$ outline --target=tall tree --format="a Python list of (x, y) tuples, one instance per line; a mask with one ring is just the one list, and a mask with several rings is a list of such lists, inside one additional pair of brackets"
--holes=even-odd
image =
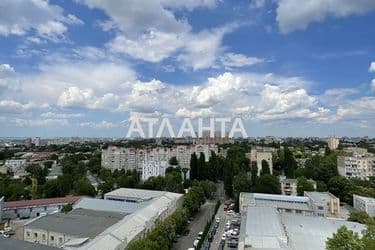
[(270, 167), (267, 161), (266, 160), (262, 160), (261, 163), (261, 168), (262, 166), (260, 173), (260, 175), (270, 174), (271, 173), (270, 171)]
[(190, 179), (193, 180), (198, 178), (198, 159), (196, 154), (195, 152), (191, 155), (190, 166)]
[(258, 178), (254, 187), (253, 188), (253, 192), (261, 193), (280, 194), (281, 192), (280, 184), (278, 179), (276, 176), (267, 174), (269, 175), (263, 175)]
[(302, 196), (304, 195), (304, 191), (313, 191), (315, 190), (313, 185), (306, 177), (302, 176), (302, 177), (297, 178), (297, 194), (298, 196)]

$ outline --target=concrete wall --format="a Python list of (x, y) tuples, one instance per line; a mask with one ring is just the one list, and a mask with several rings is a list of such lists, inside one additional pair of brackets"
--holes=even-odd
[(26, 225), (24, 229), (24, 240), (30, 242), (46, 245), (50, 246), (59, 247), (63, 245), (66, 242), (72, 239), (75, 239), (75, 237), (45, 230), (40, 229), (30, 228)]

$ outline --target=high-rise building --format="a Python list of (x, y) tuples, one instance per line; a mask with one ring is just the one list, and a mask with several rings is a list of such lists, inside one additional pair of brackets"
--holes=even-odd
[(375, 157), (373, 154), (367, 153), (367, 150), (362, 148), (346, 148), (345, 151), (352, 154), (352, 156), (338, 156), (337, 161), (338, 171), (340, 175), (349, 178), (357, 178), (367, 180), (371, 177), (375, 175)]
[(339, 139), (338, 139), (334, 137), (330, 137), (330, 139), (329, 137), (327, 141), (328, 145), (328, 148), (331, 150), (336, 150), (338, 148), (339, 144)]
[(141, 149), (131, 148), (127, 148), (110, 146), (106, 149), (102, 149), (102, 166), (112, 170), (119, 169), (117, 170), (123, 169), (128, 170), (135, 169), (140, 172), (141, 172), (143, 168), (142, 164), (149, 161), (158, 162), (168, 162), (172, 157), (176, 157), (181, 168), (190, 168), (190, 161), (192, 153), (196, 153), (198, 157), (202, 152), (205, 157), (205, 160), (208, 161), (212, 151), (218, 154), (218, 147), (215, 145), (200, 145), (181, 145), (170, 147), (161, 147)]

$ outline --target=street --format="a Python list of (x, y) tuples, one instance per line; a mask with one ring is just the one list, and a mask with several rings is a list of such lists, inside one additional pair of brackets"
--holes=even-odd
[(214, 213), (216, 202), (216, 200), (210, 201), (212, 200), (208, 200), (207, 202), (202, 205), (199, 212), (195, 215), (194, 219), (190, 224), (188, 228), (189, 228), (190, 232), (187, 236), (181, 236), (178, 240), (178, 242), (174, 244), (172, 249), (179, 250), (186, 250), (193, 247), (193, 243), (199, 232), (203, 231), (206, 225), (208, 220), (211, 218), (213, 213)]

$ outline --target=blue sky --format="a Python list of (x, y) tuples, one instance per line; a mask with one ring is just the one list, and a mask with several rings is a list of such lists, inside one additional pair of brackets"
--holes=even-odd
[(97, 136), (120, 137), (125, 135), (130, 118), (174, 118), (177, 129), (181, 118), (242, 117), (249, 136), (275, 135), (280, 136), (375, 136), (375, 34), (372, 27), (375, 22), (375, 2), (371, 0), (246, 0), (241, 1), (209, 0), (143, 0), (85, 0), (60, 1), (26, 0), (2, 0), (0, 6), (0, 136)]

